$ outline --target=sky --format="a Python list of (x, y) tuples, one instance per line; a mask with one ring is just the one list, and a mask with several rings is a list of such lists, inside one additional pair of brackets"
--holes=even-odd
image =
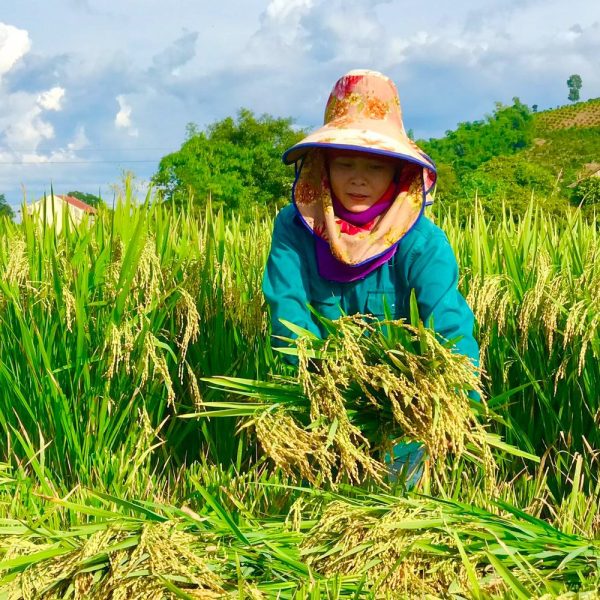
[(324, 106), (335, 80), (351, 69), (366, 68), (383, 72), (395, 81), (401, 97), (405, 125), (418, 138), (438, 137), (461, 122), (483, 118), (494, 111), (495, 102), (510, 104), (514, 97), (541, 110), (568, 103), (567, 78), (576, 72), (582, 79), (581, 99), (600, 97), (600, 3), (596, 0), (422, 0), (416, 3), (399, 0), (157, 0), (0, 0), (0, 191), (15, 208), (25, 199), (32, 201), (53, 189), (57, 194), (75, 190), (112, 198), (126, 171), (134, 172), (139, 192), (143, 194), (162, 157), (182, 146), (189, 122), (203, 127), (236, 113), (242, 107), (279, 117), (293, 117), (296, 126), (315, 130), (322, 122)]

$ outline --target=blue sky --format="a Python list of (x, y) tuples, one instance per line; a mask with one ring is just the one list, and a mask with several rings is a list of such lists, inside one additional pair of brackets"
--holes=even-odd
[(406, 124), (419, 137), (440, 136), (461, 121), (477, 119), (493, 111), (495, 101), (510, 103), (514, 96), (541, 109), (567, 103), (567, 79), (573, 72), (582, 75), (581, 99), (600, 97), (600, 3), (592, 0), (468, 0), (407, 2), (402, 0), (183, 0), (52, 0), (4, 0), (0, 14), (0, 190), (15, 207), (23, 200), (23, 190), (31, 201), (53, 187), (56, 193), (78, 190), (110, 197), (124, 170), (133, 170), (142, 191), (163, 156), (181, 146), (187, 122), (203, 127), (246, 106), (258, 113), (293, 117), (300, 127), (316, 128), (321, 122), (324, 104), (335, 79), (352, 68), (373, 68), (394, 78), (400, 93)]

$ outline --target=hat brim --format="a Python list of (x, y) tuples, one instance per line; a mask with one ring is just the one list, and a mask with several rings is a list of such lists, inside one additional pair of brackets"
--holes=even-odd
[(311, 149), (316, 147), (346, 150), (354, 150), (387, 156), (409, 161), (418, 164), (431, 171), (435, 174), (436, 170), (434, 161), (426, 154), (408, 137), (402, 138), (392, 137), (376, 131), (372, 127), (366, 128), (339, 128), (326, 125), (307, 136), (284, 153), (282, 158), (285, 164), (293, 164)]

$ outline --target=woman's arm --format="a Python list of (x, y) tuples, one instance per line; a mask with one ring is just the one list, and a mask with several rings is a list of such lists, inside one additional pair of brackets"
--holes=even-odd
[[(308, 308), (310, 287), (305, 254), (315, 250), (309, 246), (314, 241), (302, 231), (294, 221), (295, 209), (292, 205), (281, 210), (275, 221), (271, 248), (263, 279), (263, 290), (270, 309), (273, 336), (296, 337), (290, 330), (281, 323), (279, 319), (284, 319), (321, 337), (318, 327), (314, 321)], [(274, 346), (281, 346), (282, 342), (274, 340)]]
[(458, 268), (455, 256), (446, 236), (440, 229), (436, 228), (429, 237), (421, 239), (414, 249), (411, 263), (408, 270), (408, 279), (409, 287), (415, 290), (420, 316), (425, 324), (429, 326), (431, 319), (434, 330), (446, 339), (462, 338), (455, 344), (456, 351), (471, 358), (475, 366), (479, 366), (479, 348), (473, 334), (474, 318), (473, 313), (458, 288)]

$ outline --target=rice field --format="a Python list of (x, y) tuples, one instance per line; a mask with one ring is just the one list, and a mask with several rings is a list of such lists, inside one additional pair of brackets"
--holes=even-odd
[[(464, 228), (447, 216), (436, 216), (456, 251), (461, 268), (461, 288), (476, 313), (483, 371), (480, 381), (418, 322), (377, 324), (358, 318), (330, 324), (333, 336), (327, 344), (305, 339), (291, 350), (299, 356), (299, 369), (288, 366), (270, 344), (268, 318), (260, 286), (273, 220), (259, 215), (251, 226), (211, 211), (179, 210), (134, 197), (127, 188), (111, 210), (102, 210), (94, 221), (57, 232), (26, 217), (22, 224), (0, 221), (0, 599), (94, 598), (600, 598), (600, 233), (576, 214), (559, 223), (530, 208), (524, 218), (488, 224), (477, 211)], [(424, 440), (429, 454), (423, 477), (412, 491), (385, 476), (384, 455), (391, 439)], [(467, 398), (471, 389), (480, 389), (484, 401), (478, 405)]]

